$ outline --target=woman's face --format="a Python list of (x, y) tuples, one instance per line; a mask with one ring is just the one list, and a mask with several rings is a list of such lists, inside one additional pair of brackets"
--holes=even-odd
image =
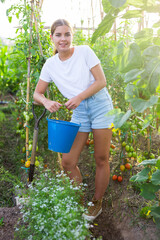
[(71, 30), (68, 26), (64, 25), (62, 26), (58, 26), (55, 30), (52, 36), (51, 37), (52, 40), (55, 46), (55, 47), (60, 54), (60, 52), (64, 52), (68, 50), (69, 50), (72, 43), (72, 40), (73, 36)]

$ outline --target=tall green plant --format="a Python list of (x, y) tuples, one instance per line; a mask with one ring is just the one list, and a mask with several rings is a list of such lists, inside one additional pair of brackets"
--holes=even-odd
[[(103, 36), (110, 31), (117, 17), (121, 20), (138, 19), (143, 18), (143, 14), (144, 12), (153, 13), (159, 13), (160, 5), (160, 1), (152, 0), (153, 1), (147, 0), (146, 1), (140, 0), (124, 0), (120, 1), (112, 0), (102, 0), (103, 8), (103, 9), (106, 14), (104, 18), (97, 28), (93, 34), (92, 39), (92, 44), (96, 41), (98, 37)], [(125, 12), (124, 11), (129, 5), (130, 9)], [(159, 25), (159, 21), (158, 20), (157, 25)]]

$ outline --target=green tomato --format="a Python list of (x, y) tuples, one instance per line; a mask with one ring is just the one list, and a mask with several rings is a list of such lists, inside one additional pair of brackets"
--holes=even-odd
[(152, 152), (150, 155), (151, 160), (152, 159), (156, 158), (155, 157), (155, 156)]
[(136, 130), (137, 129), (136, 125), (132, 124), (130, 127), (131, 130)]
[(137, 156), (136, 152), (133, 151), (132, 154), (132, 155), (135, 159)]
[(31, 119), (30, 118), (29, 115), (26, 115), (25, 118), (27, 122)]
[(134, 150), (134, 149), (131, 145), (130, 147), (130, 151), (133, 152)]
[(132, 152), (128, 152), (128, 156), (129, 158), (132, 157)]
[(33, 113), (31, 111), (29, 114), (30, 119), (34, 118), (33, 117)]
[(32, 151), (32, 144), (29, 144), (29, 151)]
[(126, 145), (125, 148), (125, 149), (128, 153), (130, 149), (129, 145)]
[(125, 147), (126, 146), (126, 142), (122, 142), (122, 147)]
[(25, 139), (26, 137), (26, 135), (25, 134), (21, 134), (21, 139)]
[(38, 160), (35, 161), (35, 165), (37, 168), (40, 164)]
[(23, 154), (24, 153), (25, 153), (26, 150), (24, 146), (22, 149)]
[(112, 134), (113, 137), (116, 137), (117, 135), (116, 131), (115, 133), (114, 131)]

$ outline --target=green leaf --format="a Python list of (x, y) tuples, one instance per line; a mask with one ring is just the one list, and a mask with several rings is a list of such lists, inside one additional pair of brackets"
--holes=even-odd
[(113, 122), (115, 127), (116, 128), (120, 128), (129, 118), (131, 114), (131, 110), (129, 110), (125, 113), (121, 112), (123, 113), (121, 113), (116, 117), (115, 117)]
[(159, 28), (160, 26), (160, 21), (157, 21), (159, 22), (154, 23), (152, 27), (155, 28)]
[(142, 125), (142, 130), (143, 130), (148, 127), (151, 123), (154, 117), (152, 114), (148, 114), (145, 119)]
[(157, 159), (156, 167), (160, 170), (160, 159)]
[(137, 175), (135, 175), (131, 177), (130, 180), (130, 181), (134, 181), (132, 182), (136, 181)]
[(160, 45), (160, 40), (159, 35), (158, 37), (154, 37), (153, 39), (153, 43), (156, 45)]
[(131, 84), (129, 84), (126, 86), (125, 93), (125, 97), (126, 101), (130, 102), (130, 98), (131, 100), (135, 97), (138, 98), (139, 94), (139, 93), (135, 85)]
[(143, 7), (144, 4), (142, 0), (135, 0), (137, 1), (133, 0), (129, 0), (127, 1), (128, 5), (131, 5), (137, 8), (139, 8)]
[(133, 99), (135, 98), (127, 100), (130, 102), (131, 102), (131, 104), (135, 111), (140, 112), (138, 113), (142, 113), (143, 111), (157, 103), (158, 99), (158, 96), (151, 96), (149, 100), (144, 100), (139, 98)]
[(157, 162), (157, 159), (148, 159), (150, 160), (145, 160), (140, 163), (139, 165), (148, 166), (148, 165), (155, 166)]
[(122, 18), (129, 19), (134, 18), (138, 18), (142, 17), (142, 15), (143, 11), (141, 10), (128, 10), (123, 16)]
[(125, 73), (133, 69), (137, 69), (142, 67), (143, 61), (141, 56), (141, 52), (139, 47), (136, 43), (132, 43), (130, 46), (129, 50), (126, 53), (122, 58), (120, 69), (121, 72), (124, 73)]
[(151, 46), (149, 47), (143, 51), (143, 52), (142, 56), (147, 57), (156, 58), (157, 55), (157, 57), (160, 56), (160, 46)]
[(115, 0), (109, 0), (109, 1), (113, 7), (117, 8), (121, 7), (125, 4), (127, 0), (123, 0), (119, 1)]
[(103, 36), (110, 31), (111, 28), (115, 20), (118, 13), (114, 15), (115, 14), (108, 13), (104, 18), (101, 23), (100, 23), (98, 27), (94, 32), (92, 36), (91, 42), (92, 44), (95, 43), (96, 39), (101, 36)]
[(155, 193), (160, 189), (160, 186), (156, 186), (151, 183), (145, 183), (141, 185), (141, 191), (140, 195), (146, 199), (148, 200), (152, 200), (155, 199), (156, 195), (155, 197)]
[(8, 16), (8, 20), (10, 24), (12, 21), (12, 16)]
[(140, 182), (144, 182), (148, 180), (148, 173), (149, 173), (151, 169), (147, 167), (145, 168), (140, 172), (138, 173), (134, 176), (130, 178), (131, 181)]
[(131, 82), (135, 80), (138, 80), (140, 77), (141, 73), (145, 72), (143, 71), (145, 70), (133, 69), (131, 70), (125, 74), (124, 78), (124, 82), (127, 83)]
[(155, 185), (160, 185), (160, 171), (158, 168), (157, 171), (152, 174), (152, 177), (151, 182)]
[(112, 10), (110, 9), (114, 9), (113, 8), (109, 1), (107, 0), (102, 0), (103, 9), (105, 13), (108, 13)]
[(116, 129), (121, 127), (128, 119), (130, 117), (131, 111), (132, 110), (128, 110), (125, 114), (123, 111), (122, 113), (120, 109), (114, 109), (110, 111), (104, 116), (114, 116), (114, 118), (113, 122), (114, 126)]
[(151, 207), (151, 211), (150, 215), (153, 216), (154, 219), (156, 223), (158, 228), (160, 228), (160, 206), (155, 206), (157, 207)]
[(134, 37), (136, 39), (143, 39), (143, 40), (149, 37), (149, 39), (152, 35), (153, 37), (153, 29), (149, 28), (144, 28), (143, 30), (135, 34)]
[(159, 118), (160, 118), (160, 98), (159, 98), (157, 103), (156, 112)]

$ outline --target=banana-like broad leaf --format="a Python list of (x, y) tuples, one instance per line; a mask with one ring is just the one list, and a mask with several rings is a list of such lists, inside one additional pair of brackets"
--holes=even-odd
[[(149, 57), (147, 56), (154, 58), (157, 56), (157, 57), (160, 56), (160, 46), (151, 46), (149, 47), (143, 51), (143, 52), (142, 56), (147, 57), (145, 56)], [(150, 62), (149, 64), (151, 64)], [(159, 62), (159, 59), (158, 60)]]
[(140, 79), (140, 75), (144, 72), (144, 68), (143, 70), (137, 69), (133, 69), (131, 70), (125, 74), (124, 78), (124, 82), (127, 83), (132, 82), (136, 80)]
[(129, 118), (131, 114), (131, 110), (129, 110), (125, 113), (120, 111), (122, 110), (119, 109), (114, 109), (110, 111), (105, 115), (108, 116), (114, 116), (114, 118), (113, 122), (114, 126), (116, 129), (121, 127)]
[(155, 194), (160, 188), (160, 186), (155, 185), (151, 183), (144, 183), (146, 184), (142, 184), (141, 187), (141, 193), (140, 195), (146, 199), (148, 200), (152, 200), (155, 199)]
[(102, 0), (103, 9), (105, 13), (108, 13), (112, 10), (110, 9), (114, 9), (113, 8), (109, 1), (107, 0)]
[(158, 86), (160, 86), (160, 74), (156, 74), (155, 71), (151, 76), (149, 80), (148, 85), (146, 89), (148, 89), (151, 95), (155, 94), (157, 91)]
[(143, 0), (129, 0), (127, 1), (128, 5), (133, 6), (137, 8), (142, 8), (144, 4)]
[(145, 38), (149, 39), (147, 38), (153, 36), (153, 29), (149, 28), (145, 28), (141, 31), (136, 33), (134, 36), (135, 39), (140, 39), (140, 38), (144, 40)]
[(152, 176), (151, 182), (155, 185), (160, 185), (160, 170), (158, 169), (157, 168), (156, 172), (153, 173)]
[(151, 123), (153, 119), (153, 115), (152, 114), (148, 114), (145, 119), (142, 125), (142, 130), (146, 129)]
[(118, 0), (120, 1), (114, 0), (109, 0), (110, 4), (114, 7), (117, 8), (121, 7), (125, 4), (127, 0)]
[(121, 72), (124, 73), (125, 73), (133, 69), (134, 69), (138, 68), (137, 69), (142, 67), (143, 61), (142, 57), (141, 56), (141, 52), (139, 47), (136, 43), (132, 43), (130, 46), (130, 47), (128, 51), (122, 58), (120, 69)]
[(131, 100), (135, 97), (138, 98), (139, 94), (138, 90), (135, 85), (131, 84), (128, 84), (125, 90), (125, 97), (126, 101), (130, 102), (130, 98)]
[(116, 129), (121, 127), (129, 118), (131, 114), (131, 110), (128, 110), (126, 113), (122, 112), (116, 115), (113, 122)]
[(153, 39), (153, 43), (156, 45), (160, 45), (160, 37), (158, 36), (159, 37), (154, 37)]
[(142, 113), (143, 111), (157, 103), (158, 99), (158, 96), (151, 96), (149, 100), (145, 100), (138, 98), (129, 99), (129, 103), (130, 101), (133, 108), (136, 112)]
[(141, 10), (129, 10), (121, 17), (125, 19), (138, 18), (142, 17), (142, 15), (143, 11)]
[(92, 44), (95, 43), (96, 39), (101, 36), (103, 36), (110, 31), (111, 28), (115, 20), (117, 15), (116, 14), (114, 15), (110, 13), (108, 14), (107, 14), (99, 25), (97, 29), (95, 31), (92, 36), (91, 44), (92, 42)]

